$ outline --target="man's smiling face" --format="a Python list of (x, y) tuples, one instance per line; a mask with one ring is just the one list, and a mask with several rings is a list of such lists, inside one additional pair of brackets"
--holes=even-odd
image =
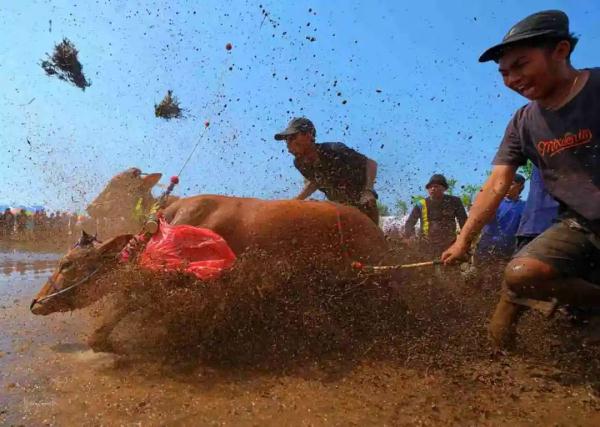
[(499, 70), (506, 86), (530, 100), (544, 100), (551, 97), (564, 81), (565, 73), (570, 67), (569, 59), (572, 49), (572, 41), (562, 40), (555, 43), (550, 42), (539, 42), (538, 46), (525, 45), (511, 47), (505, 51), (499, 61)]
[(286, 141), (288, 150), (293, 156), (301, 158), (304, 157), (310, 149), (313, 144), (312, 135), (308, 132), (299, 132), (297, 133), (286, 137)]
[(531, 101), (542, 98), (547, 91), (548, 73), (548, 62), (545, 51), (537, 48), (525, 47), (516, 47), (511, 49), (503, 55), (499, 62), (499, 70), (506, 86)]
[(528, 99), (532, 101), (545, 98), (553, 89), (555, 84), (554, 69), (554, 65), (550, 53), (546, 50), (541, 48), (525, 47), (515, 47), (510, 49), (503, 55), (499, 61), (499, 71), (503, 78), (504, 84), (511, 89)]

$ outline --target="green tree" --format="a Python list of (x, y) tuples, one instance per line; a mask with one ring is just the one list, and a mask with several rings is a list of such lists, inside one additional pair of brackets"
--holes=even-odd
[(396, 214), (398, 217), (402, 217), (408, 213), (408, 204), (404, 201), (400, 199), (398, 199), (395, 204)]
[(390, 210), (388, 206), (381, 202), (377, 201), (377, 206), (379, 213), (380, 216), (390, 216)]
[(533, 164), (531, 160), (527, 160), (527, 163), (519, 168), (518, 172), (522, 174), (526, 179), (530, 179), (532, 174), (533, 168)]
[(461, 200), (466, 208), (470, 208), (477, 193), (480, 191), (481, 187), (477, 185), (468, 184), (461, 186), (461, 192), (460, 196)]
[(447, 194), (452, 195), (454, 195), (454, 191), (457, 183), (457, 180), (453, 178), (447, 179), (447, 181), (448, 185)]
[(424, 198), (423, 196), (419, 195), (414, 195), (412, 196), (411, 197), (411, 205), (414, 205), (412, 206), (419, 204), (420, 200), (423, 200)]

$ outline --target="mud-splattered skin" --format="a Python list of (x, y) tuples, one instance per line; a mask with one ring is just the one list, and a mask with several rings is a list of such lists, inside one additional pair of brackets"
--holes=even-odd
[[(186, 224), (210, 229), (222, 235), (237, 255), (256, 249), (273, 261), (284, 261), (297, 270), (309, 270), (315, 261), (334, 272), (341, 272), (349, 269), (352, 261), (372, 263), (381, 262), (387, 251), (387, 244), (382, 232), (370, 219), (355, 208), (327, 202), (288, 200), (267, 201), (258, 199), (205, 195), (178, 200), (164, 211), (165, 219), (173, 224)], [(88, 242), (73, 249), (61, 260), (57, 269), (32, 302), (31, 309), (34, 314), (46, 315), (58, 311), (68, 311), (89, 305), (117, 288), (98, 285), (98, 279), (117, 265), (116, 257), (130, 239), (132, 235), (120, 235), (102, 244)], [(104, 344), (113, 329), (132, 308), (124, 303), (104, 325), (95, 332), (90, 343), (94, 349), (108, 350)], [(78, 287), (48, 298), (48, 296), (80, 283)]]

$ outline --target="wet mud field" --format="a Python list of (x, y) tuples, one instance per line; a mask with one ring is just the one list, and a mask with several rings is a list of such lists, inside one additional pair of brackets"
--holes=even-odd
[[(188, 322), (178, 318), (176, 327), (165, 327), (157, 317), (132, 316), (116, 329), (114, 338), (122, 350), (119, 355), (92, 352), (85, 341), (109, 304), (105, 302), (72, 313), (34, 316), (28, 310), (29, 301), (50, 273), (58, 255), (5, 249), (0, 255), (0, 392), (0, 425), (471, 425), (600, 425), (600, 367), (597, 348), (582, 346), (583, 328), (573, 326), (561, 315), (549, 321), (531, 312), (522, 321), (517, 349), (505, 356), (492, 355), (486, 343), (485, 323), (496, 300), (496, 291), (462, 283), (449, 274), (443, 280), (433, 280), (429, 271), (400, 278), (397, 285), (373, 297), (374, 304), (365, 300), (366, 293), (356, 294), (356, 284), (332, 292), (326, 299), (318, 288), (311, 297), (319, 309), (309, 308), (295, 292), (296, 303), (268, 312), (269, 290), (257, 288), (264, 306), (247, 307), (240, 299), (253, 297), (254, 293), (226, 295), (219, 326), (208, 335), (185, 334), (202, 323), (189, 312)], [(156, 306), (163, 311), (166, 297)], [(179, 331), (185, 338), (173, 337)]]

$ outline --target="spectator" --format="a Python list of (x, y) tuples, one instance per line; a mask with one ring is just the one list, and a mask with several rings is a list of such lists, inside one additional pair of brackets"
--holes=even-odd
[(481, 263), (501, 261), (507, 262), (514, 252), (516, 245), (516, 235), (525, 205), (525, 202), (521, 200), (520, 195), (524, 188), (525, 179), (521, 174), (516, 174), (512, 183), (506, 195), (500, 204), (492, 221), (484, 227), (477, 247), (475, 259), (477, 264)]
[(534, 166), (530, 180), (530, 187), (528, 196), (516, 236), (517, 240), (517, 250), (522, 248), (551, 226), (558, 216), (559, 203), (546, 191), (542, 176), (538, 168)]
[(6, 226), (6, 216), (5, 212), (1, 212), (3, 213), (0, 213), (0, 237), (4, 237), (5, 236)]
[(16, 227), (16, 231), (18, 235), (19, 236), (23, 236), (26, 230), (27, 224), (27, 215), (24, 209), (21, 209), (18, 214), (17, 214), (15, 219)]
[(7, 207), (4, 212), (4, 221), (3, 236), (8, 237), (12, 236), (12, 235), (14, 231), (15, 221), (15, 217), (11, 210)]
[(429, 195), (426, 199), (422, 199), (414, 207), (404, 227), (404, 237), (410, 239), (414, 237), (416, 222), (420, 221), (420, 236), (424, 251), (431, 257), (438, 258), (444, 250), (455, 240), (457, 233), (457, 223), (461, 229), (468, 218), (463, 203), (459, 197), (444, 194), (449, 187), (445, 177), (440, 174), (434, 174), (426, 185)]

